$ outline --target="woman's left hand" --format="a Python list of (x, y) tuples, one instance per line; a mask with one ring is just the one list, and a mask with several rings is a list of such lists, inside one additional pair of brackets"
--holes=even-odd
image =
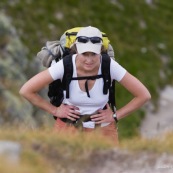
[(108, 103), (106, 105), (106, 109), (101, 109), (97, 111), (99, 113), (91, 116), (91, 120), (95, 122), (97, 124), (105, 123), (114, 122), (115, 121), (112, 115), (113, 115), (113, 112), (110, 107)]

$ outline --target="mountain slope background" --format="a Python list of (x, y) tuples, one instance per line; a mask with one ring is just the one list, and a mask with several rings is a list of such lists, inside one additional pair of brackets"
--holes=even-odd
[[(0, 120), (1, 124), (8, 123), (24, 122), (33, 126), (38, 126), (43, 125), (49, 121), (52, 122), (52, 117), (33, 107), (27, 102), (23, 101), (17, 93), (22, 84), (33, 75), (42, 69), (41, 65), (36, 58), (37, 53), (47, 40), (56, 40), (62, 35), (65, 30), (77, 26), (95, 26), (107, 33), (115, 52), (115, 58), (121, 64), (130, 72), (142, 81), (148, 88), (152, 95), (152, 100), (150, 104), (153, 105), (153, 111), (157, 111), (157, 104), (159, 97), (160, 90), (168, 84), (173, 85), (173, 52), (172, 48), (173, 42), (173, 25), (172, 21), (173, 15), (173, 2), (168, 0), (142, 0), (138, 1), (132, 0), (128, 1), (122, 0), (102, 0), (96, 1), (86, 0), (80, 1), (66, 0), (62, 1), (58, 0), (47, 1), (21, 0), (12, 0), (14, 1), (1, 0), (0, 5), (0, 61), (0, 74), (1, 78), (0, 83), (1, 90), (0, 91), (1, 98), (0, 103), (1, 116)], [(150, 108), (146, 105), (144, 108), (134, 113), (130, 116), (120, 121), (119, 126), (120, 137), (130, 137), (138, 134), (138, 129), (145, 114), (145, 110)], [(121, 107), (131, 99), (131, 95), (117, 83), (116, 92), (117, 107)], [(46, 91), (42, 93), (46, 98)]]

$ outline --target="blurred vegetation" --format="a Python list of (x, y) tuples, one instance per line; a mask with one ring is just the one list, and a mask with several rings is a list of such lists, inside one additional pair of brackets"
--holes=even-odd
[[(157, 102), (159, 95), (159, 91), (167, 84), (173, 84), (173, 57), (172, 59), (173, 51), (172, 47), (173, 43), (173, 37), (171, 37), (173, 33), (173, 25), (172, 21), (173, 15), (173, 2), (169, 0), (155, 0), (151, 1), (139, 0), (132, 0), (128, 1), (124, 0), (101, 0), (97, 1), (89, 0), (54, 0), (48, 1), (36, 0), (0, 0), (0, 8), (5, 14), (11, 18), (11, 22), (15, 27), (19, 36), (23, 43), (29, 50), (28, 59), (33, 62), (37, 53), (47, 40), (55, 40), (59, 38), (65, 30), (77, 26), (83, 26), (92, 25), (107, 33), (114, 48), (117, 61), (121, 64), (130, 72), (141, 80), (149, 89), (152, 95), (152, 102), (157, 109)], [(119, 126), (120, 137), (130, 137), (138, 133), (137, 127), (139, 126), (144, 114), (143, 110), (139, 110), (128, 117), (120, 121)], [(117, 98), (117, 106), (120, 107), (126, 103), (131, 99), (131, 95), (117, 84), (116, 100)], [(0, 40), (0, 45), (8, 39), (4, 37), (4, 39)], [(30, 76), (30, 70), (25, 75)]]
[(51, 129), (44, 128), (36, 130), (28, 129), (24, 127), (20, 128), (12, 128), (6, 127), (5, 129), (1, 127), (0, 132), (0, 141), (14, 141), (20, 144), (22, 148), (20, 155), (18, 164), (10, 164), (10, 167), (6, 165), (10, 163), (0, 155), (0, 161), (2, 161), (0, 165), (0, 172), (6, 173), (10, 172), (17, 173), (36, 173), (40, 172), (45, 173), (58, 172), (62, 172), (66, 173), (74, 171), (78, 173), (83, 172), (80, 170), (83, 170), (90, 164), (95, 152), (102, 151), (113, 148), (115, 145), (110, 141), (105, 139), (101, 136), (99, 134), (95, 135), (92, 134), (84, 135), (82, 133), (78, 133), (71, 135), (71, 133), (62, 134), (58, 134)]
[[(7, 160), (1, 154), (0, 161), (1, 161), (0, 168), (0, 172), (5, 173), (13, 172), (14, 173), (36, 173), (40, 172), (44, 173), (61, 172), (65, 173), (74, 172), (79, 173), (84, 172), (88, 167), (94, 166), (93, 163), (97, 160), (101, 163), (106, 158), (108, 162), (113, 160), (116, 166), (118, 160), (113, 157), (113, 153), (117, 150), (122, 151), (132, 151), (134, 155), (137, 153), (141, 154), (141, 158), (144, 161), (141, 161), (145, 163), (145, 159), (143, 157), (144, 152), (152, 152), (153, 155), (156, 153), (159, 159), (159, 154), (166, 153), (173, 154), (173, 135), (172, 133), (152, 139), (145, 139), (138, 137), (133, 138), (129, 139), (125, 139), (121, 141), (119, 146), (115, 146), (111, 141), (105, 140), (102, 136), (90, 134), (84, 136), (82, 133), (77, 133), (72, 135), (68, 134), (59, 134), (55, 133), (50, 129), (44, 128), (36, 130), (37, 129), (32, 130), (25, 127), (21, 128), (17, 127), (9, 128), (10, 127), (3, 129), (1, 126), (0, 133), (0, 141), (14, 141), (21, 145), (21, 150), (19, 158), (19, 161), (15, 163), (11, 163)], [(127, 157), (122, 155), (120, 159), (122, 162), (123, 157)], [(150, 157), (154, 158), (154, 156)]]
[(131, 139), (123, 139), (121, 142), (120, 148), (125, 149), (136, 152), (141, 151), (146, 151), (158, 153), (167, 153), (172, 154), (173, 152), (173, 147), (172, 149), (173, 143), (173, 132), (169, 132), (169, 133), (160, 134), (159, 136), (155, 136), (155, 137), (150, 139), (138, 137), (135, 137)]

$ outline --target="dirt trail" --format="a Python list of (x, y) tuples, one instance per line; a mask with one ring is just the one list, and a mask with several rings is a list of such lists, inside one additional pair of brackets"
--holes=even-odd
[(168, 132), (173, 130), (173, 88), (172, 86), (168, 86), (161, 92), (159, 104), (159, 108), (157, 112), (155, 113), (151, 112), (153, 111), (148, 111), (146, 116), (140, 128), (141, 135), (148, 138), (156, 137), (162, 133)]

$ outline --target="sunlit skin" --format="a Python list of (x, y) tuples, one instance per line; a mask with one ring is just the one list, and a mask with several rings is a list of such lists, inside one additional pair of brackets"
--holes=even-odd
[[(55, 116), (62, 118), (67, 118), (74, 121), (79, 118), (79, 108), (74, 105), (66, 105), (62, 104), (58, 107), (56, 107), (40, 96), (38, 92), (52, 82), (53, 80), (47, 68), (46, 70), (41, 72), (34, 76), (24, 84), (20, 90), (20, 94), (28, 100), (34, 105), (39, 107)], [(121, 119), (133, 112), (139, 108), (147, 101), (152, 97), (146, 87), (136, 78), (132, 75), (127, 72), (123, 78), (119, 83), (135, 97), (131, 101), (116, 111), (117, 117), (119, 119)], [(87, 52), (82, 54), (77, 54), (76, 63), (77, 72), (77, 76), (88, 76), (97, 75), (100, 64), (100, 59), (101, 55), (90, 52)], [(102, 110), (102, 109), (98, 110), (98, 114), (91, 116), (92, 121), (94, 121), (98, 124), (106, 122), (114, 122), (113, 116), (112, 118), (113, 113), (111, 109), (107, 103), (107, 109)], [(81, 90), (85, 91), (85, 80), (80, 80), (79, 85)], [(89, 90), (94, 86), (95, 80), (89, 80), (88, 85)]]
[[(77, 55), (76, 60), (77, 73), (78, 76), (90, 76), (97, 75), (98, 73), (99, 68), (100, 64), (100, 54), (96, 54), (92, 52), (85, 52), (85, 53)], [(78, 81), (80, 89), (83, 91), (85, 91), (85, 81), (87, 80), (80, 80)], [(94, 85), (95, 81), (96, 80), (89, 80), (88, 83), (88, 87), (90, 91)]]
[(79, 54), (76, 58), (76, 66), (78, 70), (78, 76), (94, 75), (97, 75), (100, 64), (100, 54), (96, 54), (91, 52), (86, 52), (82, 54)]

